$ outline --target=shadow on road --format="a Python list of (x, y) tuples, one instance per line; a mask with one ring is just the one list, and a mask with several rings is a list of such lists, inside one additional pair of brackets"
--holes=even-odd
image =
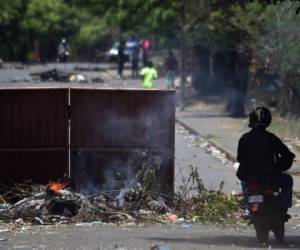
[[(203, 245), (216, 246), (231, 247), (254, 248), (260, 248), (260, 246), (257, 242), (255, 236), (244, 236), (225, 235), (223, 236), (201, 236), (197, 238), (177, 238), (179, 237), (173, 238), (162, 238), (164, 237), (158, 238), (154, 237), (150, 238), (142, 238), (146, 240), (157, 241), (162, 241), (166, 243), (188, 244)], [(286, 249), (284, 248), (293, 249), (300, 249), (300, 236), (287, 236), (285, 243), (278, 243), (270, 234), (271, 238), (269, 243), (272, 247), (272, 249)]]

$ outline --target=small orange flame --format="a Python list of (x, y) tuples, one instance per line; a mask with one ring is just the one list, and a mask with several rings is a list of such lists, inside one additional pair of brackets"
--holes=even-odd
[(67, 184), (56, 182), (50, 182), (47, 184), (47, 188), (48, 188), (53, 191), (56, 192), (58, 192), (63, 189), (66, 185)]

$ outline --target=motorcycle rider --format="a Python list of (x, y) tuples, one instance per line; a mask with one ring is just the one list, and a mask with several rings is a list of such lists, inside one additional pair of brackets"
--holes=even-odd
[(249, 116), (249, 126), (251, 130), (240, 138), (238, 145), (238, 149), (237, 160), (240, 164), (236, 175), (242, 182), (243, 191), (245, 192), (248, 180), (256, 180), (263, 186), (267, 187), (271, 186), (272, 187), (276, 186), (281, 189), (281, 197), (278, 206), (278, 208), (285, 216), (288, 208), (292, 206), (293, 180), (291, 176), (283, 172), (289, 169), (292, 165), (295, 156), (281, 140), (275, 135), (267, 131), (266, 128), (270, 125), (272, 118), (270, 110), (265, 107), (258, 107), (252, 111)]

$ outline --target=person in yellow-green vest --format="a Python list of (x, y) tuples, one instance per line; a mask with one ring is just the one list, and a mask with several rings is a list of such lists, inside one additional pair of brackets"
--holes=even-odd
[(158, 77), (156, 69), (153, 67), (153, 63), (150, 61), (148, 61), (146, 67), (145, 67), (141, 70), (140, 74), (143, 80), (143, 87), (146, 88), (152, 88), (153, 86), (153, 81)]

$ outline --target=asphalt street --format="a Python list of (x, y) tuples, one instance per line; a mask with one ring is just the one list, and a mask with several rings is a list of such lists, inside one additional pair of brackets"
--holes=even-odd
[(193, 136), (187, 132), (184, 128), (177, 124), (176, 126), (176, 130), (175, 155), (175, 184), (177, 189), (182, 183), (182, 179), (186, 180), (191, 170), (191, 166), (195, 167), (198, 171), (201, 178), (204, 184), (207, 189), (220, 190), (220, 184), (223, 183), (223, 191), (229, 193), (233, 192), (237, 193), (240, 192), (240, 185), (238, 180), (235, 175), (235, 171), (232, 166), (227, 165), (222, 163), (216, 158), (204, 151), (197, 143), (193, 142)]
[[(19, 233), (4, 233), (0, 234), (1, 238), (6, 240), (0, 242), (0, 249), (14, 249), (31, 250), (35, 249), (52, 250), (56, 249), (71, 250), (77, 249), (84, 250), (153, 250), (179, 250), (183, 249), (188, 250), (208, 249), (215, 250), (261, 249), (260, 245), (256, 242), (253, 230), (246, 228), (222, 227), (218, 227), (207, 225), (193, 225), (188, 229), (183, 228), (180, 224), (137, 226), (129, 225), (119, 226), (96, 224), (86, 224), (50, 226), (37, 226), (29, 230)], [(289, 232), (285, 244), (277, 244), (272, 237), (269, 244), (265, 249), (300, 249), (300, 237), (298, 232)]]

